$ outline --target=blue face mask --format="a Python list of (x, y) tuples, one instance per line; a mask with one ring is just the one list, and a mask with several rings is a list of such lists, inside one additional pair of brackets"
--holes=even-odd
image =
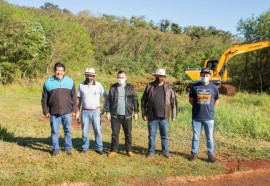
[(209, 82), (210, 78), (208, 77), (203, 77), (202, 76), (201, 81), (203, 84), (207, 84)]

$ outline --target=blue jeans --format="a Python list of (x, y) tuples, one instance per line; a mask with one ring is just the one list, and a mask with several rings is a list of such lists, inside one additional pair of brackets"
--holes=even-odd
[(210, 156), (211, 155), (214, 153), (214, 145), (213, 134), (214, 124), (214, 120), (202, 121), (200, 121), (192, 120), (193, 134), (192, 144), (192, 148), (191, 152), (194, 154), (197, 154), (198, 152), (199, 144), (200, 134), (202, 129), (202, 125), (204, 127), (206, 139), (207, 139), (207, 152)]
[(97, 151), (101, 151), (103, 150), (103, 146), (101, 130), (100, 113), (100, 109), (93, 110), (95, 111), (82, 110), (82, 120), (81, 118), (82, 124), (82, 137), (83, 141), (82, 150), (86, 151), (87, 150), (89, 149), (90, 143), (89, 139), (90, 125), (92, 123), (94, 133), (95, 137), (95, 150)]
[(154, 118), (148, 120), (148, 130), (149, 134), (148, 139), (149, 140), (148, 147), (148, 154), (154, 154), (155, 152), (155, 147), (156, 135), (158, 127), (159, 127), (160, 134), (161, 138), (162, 152), (163, 154), (167, 154), (169, 153), (168, 144), (168, 132), (169, 120), (165, 118)]
[(53, 152), (57, 152), (60, 151), (59, 142), (59, 131), (61, 123), (62, 123), (63, 128), (64, 132), (65, 147), (64, 147), (66, 152), (72, 149), (72, 118), (71, 114), (65, 114), (61, 115), (51, 115), (50, 120), (51, 132), (51, 136), (52, 142), (51, 147)]

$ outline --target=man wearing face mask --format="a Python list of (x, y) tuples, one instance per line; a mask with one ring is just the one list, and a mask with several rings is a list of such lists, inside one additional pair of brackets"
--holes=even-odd
[[(107, 94), (102, 85), (94, 79), (96, 75), (94, 69), (92, 68), (87, 68), (85, 74), (85, 81), (80, 84), (77, 92), (78, 102), (78, 109), (81, 110), (82, 133), (83, 144), (81, 153), (85, 153), (89, 148), (90, 144), (89, 139), (90, 124), (92, 123), (94, 133), (95, 137), (95, 152), (101, 155), (103, 154), (103, 146), (101, 129), (101, 125), (100, 121), (101, 121), (100, 115), (103, 115), (107, 100)], [(100, 99), (101, 95), (104, 99), (103, 106), (101, 106), (100, 101)]]
[(177, 105), (177, 101), (175, 95), (175, 93), (171, 85), (167, 82), (165, 80), (166, 75), (165, 70), (160, 68), (161, 69), (157, 69), (156, 73), (152, 73), (155, 77), (155, 81), (148, 84), (146, 87), (141, 100), (141, 104), (142, 116), (144, 121), (148, 121), (148, 133), (149, 131), (148, 139), (149, 143), (148, 144), (148, 152), (145, 158), (150, 158), (154, 155), (155, 151), (155, 147), (156, 135), (158, 128), (160, 129), (161, 142), (163, 155), (167, 158), (171, 158), (171, 155), (169, 154), (168, 139), (169, 118), (171, 114), (172, 121), (176, 120)]
[(133, 120), (134, 118), (135, 122), (138, 118), (138, 100), (136, 92), (134, 90), (132, 84), (126, 83), (127, 77), (125, 71), (119, 71), (117, 74), (117, 83), (113, 84), (110, 88), (108, 98), (107, 119), (111, 121), (112, 134), (111, 143), (111, 151), (108, 155), (108, 157), (112, 157), (117, 155), (119, 143), (119, 136), (121, 125), (124, 131), (125, 139), (125, 144), (127, 155), (130, 157), (134, 156), (131, 146), (132, 146), (132, 115), (134, 110)]
[(206, 139), (207, 139), (207, 146), (208, 162), (214, 163), (216, 160), (214, 156), (214, 143), (213, 139), (214, 119), (214, 106), (219, 103), (219, 93), (218, 89), (210, 80), (211, 75), (209, 68), (203, 68), (200, 73), (201, 78), (201, 82), (194, 84), (190, 90), (189, 97), (189, 101), (192, 106), (192, 124), (193, 130), (192, 147), (190, 161), (193, 161), (197, 159), (199, 144), (200, 135), (202, 127), (204, 127)]

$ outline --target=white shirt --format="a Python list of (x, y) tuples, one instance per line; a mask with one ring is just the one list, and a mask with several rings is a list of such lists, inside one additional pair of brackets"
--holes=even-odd
[(82, 108), (85, 109), (96, 109), (100, 107), (100, 97), (102, 96), (106, 96), (107, 94), (103, 87), (99, 82), (95, 81), (94, 81), (92, 85), (86, 84), (85, 83), (85, 82), (80, 83), (77, 93), (77, 97), (80, 97), (82, 100)]

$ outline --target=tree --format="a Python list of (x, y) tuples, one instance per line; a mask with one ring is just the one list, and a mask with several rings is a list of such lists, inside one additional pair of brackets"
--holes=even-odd
[(171, 24), (169, 20), (165, 19), (166, 20), (161, 20), (160, 23), (160, 30), (164, 32), (167, 31), (168, 31), (170, 24)]
[(58, 6), (59, 5), (54, 5), (53, 3), (48, 2), (44, 3), (44, 5), (39, 8), (46, 10), (51, 11), (51, 10), (62, 11)]
[(147, 28), (148, 26), (148, 24), (145, 19), (145, 16), (141, 16), (137, 17), (136, 16), (132, 16), (130, 20), (130, 22), (131, 26), (138, 27)]
[(175, 34), (181, 34), (182, 33), (182, 29), (178, 24), (174, 23), (172, 23), (171, 26), (171, 32), (173, 32)]

